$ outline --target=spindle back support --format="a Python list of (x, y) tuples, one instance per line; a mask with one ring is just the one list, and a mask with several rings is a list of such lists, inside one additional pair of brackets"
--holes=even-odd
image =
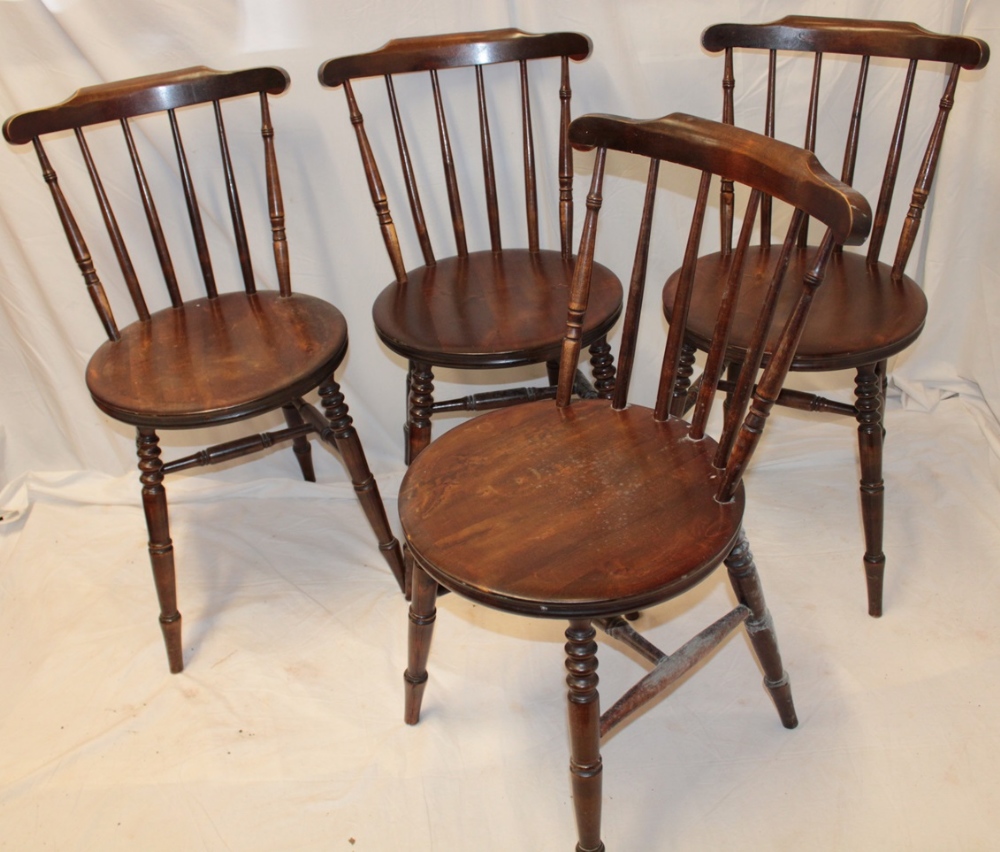
[(420, 187), (437, 183), (433, 175), (420, 185), (394, 80), (395, 76), (425, 71), (433, 104), (453, 243), (439, 253), (463, 257), (469, 254), (469, 240), (460, 189), (463, 162), (453, 141), (455, 134), (449, 128), (446, 81), (449, 72), (475, 76), (478, 132), (486, 217), (491, 251), (498, 252), (502, 249), (501, 215), (494, 141), (496, 129), (505, 123), (494, 121), (491, 131), (489, 65), (518, 62), (520, 83), (519, 130), (523, 168), (523, 192), (528, 249), (537, 253), (541, 242), (539, 218), (539, 182), (528, 63), (532, 60), (551, 59), (560, 61), (558, 97), (560, 101), (558, 141), (559, 225), (561, 252), (570, 255), (573, 224), (572, 155), (567, 141), (571, 96), (569, 63), (588, 57), (591, 47), (588, 37), (575, 33), (529, 34), (510, 29), (486, 32), (394, 40), (374, 52), (329, 60), (320, 67), (319, 80), (327, 87), (343, 86), (362, 158), (369, 188), (397, 282), (405, 283), (407, 270), (380, 170), (366, 128), (354, 82), (365, 78), (384, 77), (402, 183), (405, 187), (412, 223), (425, 265), (433, 266), (436, 257)]
[[(211, 103), (223, 183), (242, 284), (248, 294), (256, 291), (256, 282), (232, 155), (223, 118), (222, 100), (255, 94), (259, 95), (267, 202), (278, 286), (282, 296), (291, 294), (288, 254), (284, 225), (284, 211), (267, 96), (281, 94), (290, 82), (282, 68), (259, 68), (234, 72), (220, 72), (200, 67), (83, 88), (58, 106), (12, 116), (3, 126), (4, 137), (13, 144), (33, 143), (74, 257), (109, 339), (118, 340), (121, 332), (86, 239), (42, 141), (43, 136), (72, 130), (93, 189), (110, 245), (139, 320), (149, 322), (150, 310), (119, 217), (115, 212), (108, 187), (113, 169), (101, 155), (92, 152), (84, 129), (112, 122), (119, 122), (129, 165), (124, 167), (134, 175), (135, 186), (171, 305), (177, 307), (196, 294), (182, 286), (154, 195), (154, 186), (143, 163), (141, 134), (134, 131), (132, 118), (164, 111), (176, 160), (176, 172), (205, 296), (217, 298), (219, 291), (199, 202), (193, 165), (182, 136), (180, 108)], [(156, 183), (156, 193), (165, 189)]]
[[(761, 198), (766, 195), (780, 199), (794, 208), (779, 260), (758, 315), (754, 338), (734, 393), (730, 395), (715, 465), (722, 472), (717, 493), (720, 500), (731, 500), (787, 374), (817, 286), (821, 283), (827, 262), (835, 245), (864, 243), (871, 224), (871, 209), (860, 194), (826, 172), (811, 152), (728, 125), (679, 114), (653, 121), (638, 121), (603, 115), (584, 116), (572, 123), (569, 137), (575, 146), (598, 148), (570, 300), (567, 333), (563, 347), (557, 402), (561, 408), (571, 405), (573, 370), (579, 355), (582, 320), (587, 308), (590, 271), (593, 265), (607, 149), (623, 151), (650, 158), (649, 175), (626, 307), (613, 407), (622, 411), (628, 404), (629, 381), (635, 358), (637, 336), (650, 246), (660, 160), (699, 169), (702, 175), (684, 255), (660, 376), (654, 419), (664, 422), (672, 416), (670, 406), (677, 377), (712, 177), (722, 176), (751, 190), (742, 225), (691, 422), (691, 440), (703, 439), (711, 407), (725, 366), (725, 355), (743, 276), (744, 256), (750, 243)], [(809, 214), (828, 228), (802, 281), (786, 281), (785, 273), (803, 219)], [(797, 304), (785, 324), (776, 350), (768, 362), (759, 383), (756, 379), (780, 289), (798, 287)]]
[[(892, 265), (893, 278), (902, 276), (913, 248), (937, 164), (947, 120), (953, 104), (960, 69), (981, 69), (989, 59), (988, 45), (976, 38), (935, 34), (911, 23), (791, 16), (768, 24), (717, 24), (706, 29), (701, 39), (706, 50), (724, 53), (723, 92), (723, 122), (740, 123), (736, 111), (734, 50), (745, 48), (767, 51), (766, 96), (763, 127), (755, 128), (769, 136), (781, 136), (782, 114), (777, 104), (778, 78), (786, 72), (777, 60), (787, 52), (812, 53), (808, 103), (802, 146), (815, 152), (824, 106), (821, 83), (824, 61), (828, 55), (859, 56), (856, 90), (850, 114), (837, 117), (836, 126), (846, 128), (841, 180), (853, 184), (860, 156), (874, 158), (875, 152), (862, 154), (862, 126), (871, 58), (901, 59), (908, 64), (899, 84), (899, 104), (888, 146), (866, 258), (870, 265), (879, 262), (895, 192), (908, 183), (900, 171), (907, 121), (916, 89), (918, 63), (943, 63), (948, 67), (943, 94), (936, 82), (924, 81), (918, 96), (940, 98), (938, 112), (913, 182)], [(722, 252), (731, 251), (733, 227), (732, 187), (725, 181), (722, 188)], [(761, 214), (761, 243), (770, 244), (771, 214), (770, 199), (764, 196)], [(799, 246), (808, 244), (808, 219), (799, 233)], [(786, 73), (791, 74), (802, 63), (792, 62)]]

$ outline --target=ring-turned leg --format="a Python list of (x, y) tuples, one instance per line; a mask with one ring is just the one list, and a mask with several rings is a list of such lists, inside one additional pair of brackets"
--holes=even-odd
[(885, 425), (886, 403), (888, 383), (888, 371), (887, 360), (884, 359), (876, 364), (876, 371), (879, 377), (879, 384), (880, 392), (879, 396), (883, 439), (884, 440), (886, 433)]
[(864, 562), (867, 583), (869, 614), (875, 617), (881, 616), (885, 562), (883, 547), (884, 501), (884, 484), (882, 476), (882, 455), (884, 434), (882, 420), (882, 380), (877, 364), (858, 368), (856, 379), (856, 401), (861, 471), (860, 487), (862, 514), (866, 547)]
[[(305, 481), (316, 482), (312, 456), (311, 444), (306, 436), (301, 435), (293, 439), (293, 449)], [(304, 420), (294, 405), (290, 404), (281, 407), (288, 427), (295, 428), (304, 425)]]
[(423, 362), (411, 361), (407, 378), (408, 398), (407, 420), (405, 430), (406, 445), (405, 450), (405, 462), (408, 466), (431, 441), (431, 419), (433, 408), (433, 373), (431, 365)]
[(408, 667), (404, 674), (405, 690), (405, 704), (404, 719), (407, 724), (414, 725), (419, 721), (422, 699), (427, 679), (427, 665), (436, 613), (435, 603), (439, 584), (432, 580), (414, 561), (411, 574), (412, 590), (411, 603), (409, 613)]
[(691, 386), (691, 377), (693, 373), (696, 356), (696, 349), (694, 345), (684, 340), (682, 344), (671, 405), (671, 412), (674, 416), (682, 417), (694, 403), (694, 396), (690, 394)]
[(608, 343), (606, 337), (602, 337), (589, 347), (591, 369), (594, 380), (594, 385), (598, 398), (605, 399), (611, 399), (614, 393), (616, 373), (611, 347)]
[(604, 846), (600, 839), (602, 796), (602, 762), (600, 752), (600, 718), (595, 631), (589, 620), (571, 621), (566, 631), (566, 659), (571, 750), (570, 768), (579, 840), (576, 852), (603, 852)]
[(756, 655), (764, 672), (764, 683), (771, 695), (782, 723), (787, 728), (797, 727), (797, 718), (793, 703), (788, 677), (783, 667), (771, 616), (766, 606), (760, 581), (746, 537), (741, 530), (736, 544), (725, 561), (732, 585), (739, 601), (750, 609), (751, 613), (745, 624), (750, 639)]
[(371, 472), (343, 395), (337, 382), (332, 378), (318, 389), (326, 417), (331, 427), (331, 435), (322, 435), (326, 439), (331, 437), (347, 468), (359, 501), (379, 543), (379, 548), (396, 578), (401, 590), (405, 589), (405, 569), (400, 546), (390, 527), (375, 479)]
[(159, 619), (165, 643), (171, 674), (183, 671), (183, 658), (181, 634), (181, 616), (177, 608), (176, 584), (172, 542), (169, 533), (168, 510), (160, 456), (159, 439), (154, 428), (138, 427), (136, 441), (142, 487), (142, 499), (149, 537), (148, 548), (160, 609)]

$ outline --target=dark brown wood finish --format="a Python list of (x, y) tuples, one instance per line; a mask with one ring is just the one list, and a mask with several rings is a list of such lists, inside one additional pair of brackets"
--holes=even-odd
[[(788, 728), (797, 724), (791, 693), (754, 563), (741, 527), (746, 497), (741, 480), (784, 379), (835, 244), (860, 244), (867, 236), (872, 213), (862, 196), (824, 171), (812, 153), (726, 124), (676, 114), (656, 121), (635, 121), (612, 116), (585, 116), (572, 123), (569, 139), (579, 147), (598, 148), (570, 293), (556, 398), (496, 411), (457, 426), (428, 446), (409, 467), (400, 491), (400, 512), (408, 549), (414, 561), (405, 708), (407, 724), (419, 721), (439, 585), (487, 606), (528, 616), (567, 619), (566, 650), (572, 784), (581, 850), (601, 850), (601, 739), (706, 657), (739, 625), (745, 624), (781, 721)], [(784, 242), (783, 256), (791, 257), (802, 217), (809, 215), (829, 229), (808, 266), (781, 273), (789, 264), (777, 264), (772, 288), (796, 302), (765, 369), (756, 381), (765, 335), (761, 333), (729, 398), (722, 436), (717, 441), (706, 433), (707, 415), (715, 394), (714, 381), (702, 381), (696, 414), (690, 423), (671, 413), (686, 318), (698, 282), (694, 273), (713, 174), (753, 190), (744, 230), (754, 227), (753, 212), (764, 193), (798, 208)], [(640, 223), (613, 400), (575, 399), (572, 390), (596, 280), (595, 248), (608, 149), (649, 158), (650, 176)], [(702, 171), (674, 312), (655, 408), (628, 401), (628, 378), (633, 363), (650, 244), (657, 242), (653, 218), (661, 160)], [(689, 589), (725, 563), (737, 601), (735, 607), (672, 654), (665, 654), (639, 635), (623, 617), (671, 599)], [(653, 664), (653, 669), (603, 714), (600, 710), (595, 633), (597, 626)], [(739, 264), (747, 260), (745, 245), (733, 252), (732, 292), (721, 302), (710, 357), (719, 365), (709, 376), (719, 379), (740, 282)], [(767, 328), (779, 299), (764, 300), (759, 324)]]
[[(61, 105), (13, 116), (3, 126), (9, 143), (33, 143), (72, 252), (108, 336), (87, 365), (86, 382), (96, 405), (109, 416), (135, 427), (150, 553), (170, 671), (183, 670), (181, 631), (164, 477), (171, 472), (233, 460), (291, 440), (305, 480), (315, 481), (308, 435), (317, 434), (340, 453), (381, 550), (402, 589), (404, 582), (403, 558), (334, 375), (347, 350), (347, 325), (339, 310), (322, 299), (292, 293), (283, 206), (267, 95), (281, 94), (289, 83), (284, 71), (275, 67), (223, 73), (200, 67), (81, 89)], [(181, 108), (211, 103), (218, 138), (222, 188), (231, 216), (240, 290), (220, 293), (221, 280), (212, 263), (189, 155), (183, 141)], [(263, 152), (246, 153), (244, 159), (254, 158), (266, 185), (267, 209), (262, 212), (269, 222), (278, 291), (258, 289), (236, 178), (236, 161), (223, 120), (223, 99), (258, 95)], [(106, 234), (137, 318), (120, 327), (89, 250), (83, 227), (72, 211), (40, 137), (72, 130), (97, 198)], [(138, 199), (154, 245), (171, 307), (151, 312), (102, 176), (114, 172), (109, 148), (92, 154), (84, 128), (115, 121), (121, 123), (127, 155), (125, 170), (134, 174)], [(163, 110), (175, 152), (180, 196), (186, 209), (202, 297), (184, 297), (190, 288), (173, 260), (153, 194), (171, 190), (147, 178), (130, 119)], [(206, 427), (239, 420), (281, 409), (288, 428), (232, 440), (166, 463), (161, 459), (158, 429)], [(302, 398), (318, 389), (324, 413)]]
[[(769, 24), (720, 24), (707, 28), (701, 41), (709, 51), (724, 53), (722, 117), (727, 124), (741, 123), (735, 108), (734, 50), (747, 49), (768, 50), (764, 127), (758, 128), (771, 137), (790, 122), (777, 106), (778, 57), (799, 54), (802, 60), (781, 63), (781, 81), (792, 80), (799, 66), (811, 86), (803, 140), (795, 140), (814, 151), (823, 107), (822, 71), (850, 56), (858, 74), (853, 108), (839, 120), (845, 138), (841, 180), (853, 184), (858, 163), (865, 159), (885, 166), (866, 254), (836, 251), (827, 271), (827, 284), (820, 290), (790, 367), (796, 371), (856, 370), (856, 402), (852, 405), (786, 388), (776, 402), (793, 408), (850, 415), (858, 421), (861, 469), (862, 516), (866, 546), (864, 559), (870, 615), (881, 615), (884, 577), (882, 453), (887, 359), (913, 343), (923, 328), (928, 303), (917, 282), (905, 274), (934, 176), (948, 115), (953, 106), (959, 70), (983, 68), (989, 59), (989, 46), (976, 38), (935, 34), (911, 23), (791, 16)], [(699, 260), (684, 355), (685, 363), (692, 364), (694, 349), (711, 350), (716, 306), (729, 278), (732, 256), (732, 193), (722, 191), (722, 250)], [(770, 199), (766, 197), (759, 244), (750, 247), (736, 317), (723, 360), (738, 366), (748, 356), (755, 319), (779, 254), (770, 244)], [(899, 107), (887, 151), (862, 146), (865, 97), (872, 58), (907, 60), (900, 68)], [(915, 175), (904, 175), (901, 166), (907, 119), (916, 95), (938, 102), (938, 115)], [(944, 92), (937, 83), (917, 91), (915, 84), (918, 63), (945, 63)], [(779, 331), (795, 300), (781, 295), (762, 359), (772, 356)], [(809, 263), (808, 219), (789, 262), (793, 274), (800, 274)], [(896, 196), (909, 207), (897, 239), (887, 232), (891, 204)], [(673, 394), (678, 410), (694, 403), (687, 372)], [(670, 320), (680, 272), (671, 276), (664, 290), (664, 311)], [(884, 246), (893, 255), (881, 261)]]
[[(408, 359), (406, 457), (409, 464), (431, 439), (431, 417), (437, 412), (496, 408), (554, 394), (554, 387), (505, 390), (449, 400), (434, 399), (434, 367), (484, 369), (546, 363), (555, 375), (572, 266), (571, 247), (573, 225), (572, 156), (566, 136), (570, 120), (570, 61), (581, 61), (590, 54), (590, 40), (577, 33), (530, 34), (510, 29), (393, 40), (376, 51), (328, 60), (318, 70), (322, 85), (344, 88), (370, 192), (395, 278), (376, 298), (372, 314), (378, 334), (390, 349)], [(559, 60), (559, 143), (558, 158), (560, 250), (541, 249), (538, 167), (528, 62), (543, 59)], [(405, 262), (397, 229), (355, 86), (361, 80), (384, 77), (401, 178), (423, 264), (411, 267)], [(487, 232), (480, 250), (469, 231), (461, 191), (462, 160), (448, 108), (448, 87), (475, 85), (480, 152), (471, 154), (470, 171), (481, 160)], [(604, 338), (621, 312), (622, 288), (614, 274), (597, 266), (584, 339), (590, 348), (594, 387), (579, 374), (574, 389), (583, 396), (608, 396), (614, 383), (614, 367)], [(412, 119), (409, 129), (418, 135), (421, 119), (437, 129), (444, 177), (441, 209), (448, 209), (454, 246), (435, 252), (420, 186), (403, 113)], [(498, 183), (522, 181), (527, 247), (504, 247)], [(491, 65), (517, 62), (519, 67), (519, 112), (511, 118), (495, 111), (498, 99), (490, 97)], [(499, 175), (493, 134), (507, 122), (518, 123), (524, 174), (516, 178)], [(420, 72), (430, 77), (424, 110), (411, 98), (401, 110), (395, 83), (397, 76)], [(433, 187), (437, 175), (430, 174), (425, 185)]]

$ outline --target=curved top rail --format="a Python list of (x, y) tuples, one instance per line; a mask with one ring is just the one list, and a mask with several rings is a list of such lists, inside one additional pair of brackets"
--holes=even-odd
[(570, 141), (578, 148), (602, 147), (673, 162), (727, 177), (776, 197), (802, 210), (830, 227), (838, 243), (858, 246), (867, 238), (872, 218), (870, 207), (861, 194), (827, 172), (811, 152), (741, 128), (680, 113), (675, 113), (659, 119), (636, 120), (610, 115), (587, 115), (576, 119), (570, 126)]
[(711, 26), (702, 33), (702, 44), (709, 51), (716, 52), (732, 47), (808, 51), (948, 62), (958, 64), (967, 69), (983, 68), (989, 60), (989, 47), (986, 42), (973, 37), (935, 33), (912, 23), (902, 22), (804, 16), (787, 16), (774, 22), (757, 24), (723, 23)]
[(330, 59), (321, 65), (318, 72), (319, 80), (324, 86), (335, 87), (350, 79), (464, 66), (481, 65), (548, 57), (567, 56), (577, 61), (585, 59), (591, 53), (591, 40), (585, 35), (569, 32), (534, 34), (511, 28), (504, 29), (391, 40), (375, 51)]
[(80, 127), (216, 100), (258, 92), (278, 95), (286, 90), (290, 82), (288, 74), (279, 67), (264, 67), (228, 72), (197, 66), (176, 71), (139, 77), (113, 83), (100, 84), (80, 89), (64, 102), (50, 107), (18, 114), (7, 119), (3, 126), (4, 137), (13, 144), (24, 144), (43, 134)]

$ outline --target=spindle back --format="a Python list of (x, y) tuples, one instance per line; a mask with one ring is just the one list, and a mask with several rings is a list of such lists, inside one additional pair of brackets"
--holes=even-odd
[[(863, 243), (871, 224), (871, 210), (862, 195), (826, 172), (812, 153), (734, 126), (675, 113), (659, 120), (638, 121), (607, 115), (587, 115), (572, 122), (569, 139), (577, 147), (598, 149), (570, 299), (568, 325), (561, 359), (557, 405), (570, 406), (573, 374), (580, 347), (580, 331), (587, 305), (607, 151), (623, 151), (650, 159), (649, 173), (625, 315), (613, 407), (626, 408), (653, 228), (653, 217), (661, 160), (700, 170), (701, 179), (685, 251), (660, 377), (654, 417), (658, 422), (670, 419), (670, 403), (677, 375), (712, 177), (722, 176), (751, 190), (705, 369), (689, 432), (691, 440), (704, 439), (708, 416), (724, 366), (724, 357), (741, 285), (744, 259), (762, 197), (769, 194), (795, 208), (767, 296), (761, 304), (751, 349), (727, 408), (714, 466), (724, 471), (716, 493), (721, 501), (733, 496), (790, 366), (814, 294), (835, 245)], [(828, 228), (802, 282), (783, 281), (800, 226), (808, 214)], [(798, 300), (758, 384), (755, 378), (781, 287), (798, 287)]]
[[(538, 183), (528, 66), (530, 59), (560, 59), (558, 155), (559, 225), (562, 254), (570, 255), (573, 223), (572, 156), (567, 140), (571, 97), (569, 61), (586, 59), (592, 49), (588, 37), (574, 33), (528, 34), (515, 29), (501, 30), (393, 40), (374, 52), (328, 60), (319, 69), (319, 80), (327, 87), (343, 86), (372, 198), (397, 282), (406, 282), (406, 267), (381, 174), (352, 82), (364, 78), (384, 76), (399, 161), (401, 180), (405, 186), (414, 230), (426, 265), (433, 265), (436, 258), (416, 174), (418, 168), (408, 143), (403, 114), (394, 83), (394, 76), (417, 72), (428, 73), (433, 110), (424, 123), (433, 121), (438, 133), (444, 177), (443, 186), (452, 225), (454, 250), (445, 252), (463, 257), (469, 253), (465, 216), (459, 189), (463, 163), (452, 142), (459, 135), (450, 132), (442, 70), (472, 67), (476, 82), (479, 142), (490, 246), (494, 253), (502, 249), (500, 199), (489, 108), (491, 99), (487, 86), (487, 65), (518, 62), (520, 77), (520, 135), (528, 250), (540, 250)], [(494, 119), (493, 126), (504, 133), (505, 122)], [(424, 186), (434, 186), (437, 182), (432, 175)]]
[(259, 94), (268, 210), (279, 289), (283, 296), (291, 293), (283, 206), (267, 97), (282, 93), (290, 83), (283, 69), (268, 67), (223, 73), (203, 67), (192, 68), (84, 88), (59, 105), (12, 116), (3, 124), (4, 137), (12, 144), (33, 143), (72, 251), (109, 338), (119, 340), (119, 328), (81, 227), (62, 189), (40, 137), (72, 129), (92, 185), (105, 229), (139, 320), (149, 321), (150, 313), (121, 223), (112, 206), (114, 162), (100, 169), (83, 129), (117, 120), (124, 135), (125, 152), (172, 307), (178, 307), (195, 293), (183, 293), (154, 194), (154, 187), (140, 156), (141, 136), (133, 131), (130, 118), (165, 111), (176, 157), (177, 175), (206, 296), (216, 298), (218, 290), (194, 179), (194, 170), (182, 138), (178, 110), (183, 107), (212, 103), (221, 161), (222, 175), (243, 286), (249, 294), (257, 289), (230, 146), (223, 120), (222, 100), (253, 94)]
[[(904, 138), (920, 62), (943, 63), (949, 67), (943, 93), (937, 85), (926, 82), (920, 90), (922, 97), (940, 98), (938, 113), (917, 170), (906, 216), (900, 231), (892, 269), (894, 279), (902, 276), (915, 241), (934, 176), (948, 116), (952, 108), (960, 69), (978, 69), (986, 65), (990, 54), (986, 43), (971, 37), (936, 34), (911, 23), (797, 16), (789, 16), (768, 24), (718, 24), (704, 30), (702, 45), (711, 52), (724, 51), (723, 96), (723, 122), (737, 124), (734, 65), (734, 48), (768, 50), (763, 134), (788, 139), (778, 128), (778, 77), (787, 80), (799, 63), (791, 62), (779, 69), (779, 52), (813, 53), (803, 148), (815, 152), (821, 113), (825, 104), (821, 94), (820, 78), (825, 57), (833, 54), (860, 57), (856, 89), (851, 114), (837, 117), (836, 126), (846, 128), (841, 180), (853, 186), (859, 155), (877, 159), (876, 151), (862, 155), (862, 122), (871, 58), (907, 60), (900, 89), (899, 105), (890, 139), (867, 252), (867, 263), (877, 264), (884, 241), (893, 198), (900, 175)], [(732, 185), (722, 184), (722, 251), (731, 251), (733, 224)], [(770, 244), (771, 214), (770, 199), (762, 199), (761, 243)], [(808, 244), (808, 219), (799, 236), (799, 245)], [(875, 93), (880, 101), (884, 92)]]

